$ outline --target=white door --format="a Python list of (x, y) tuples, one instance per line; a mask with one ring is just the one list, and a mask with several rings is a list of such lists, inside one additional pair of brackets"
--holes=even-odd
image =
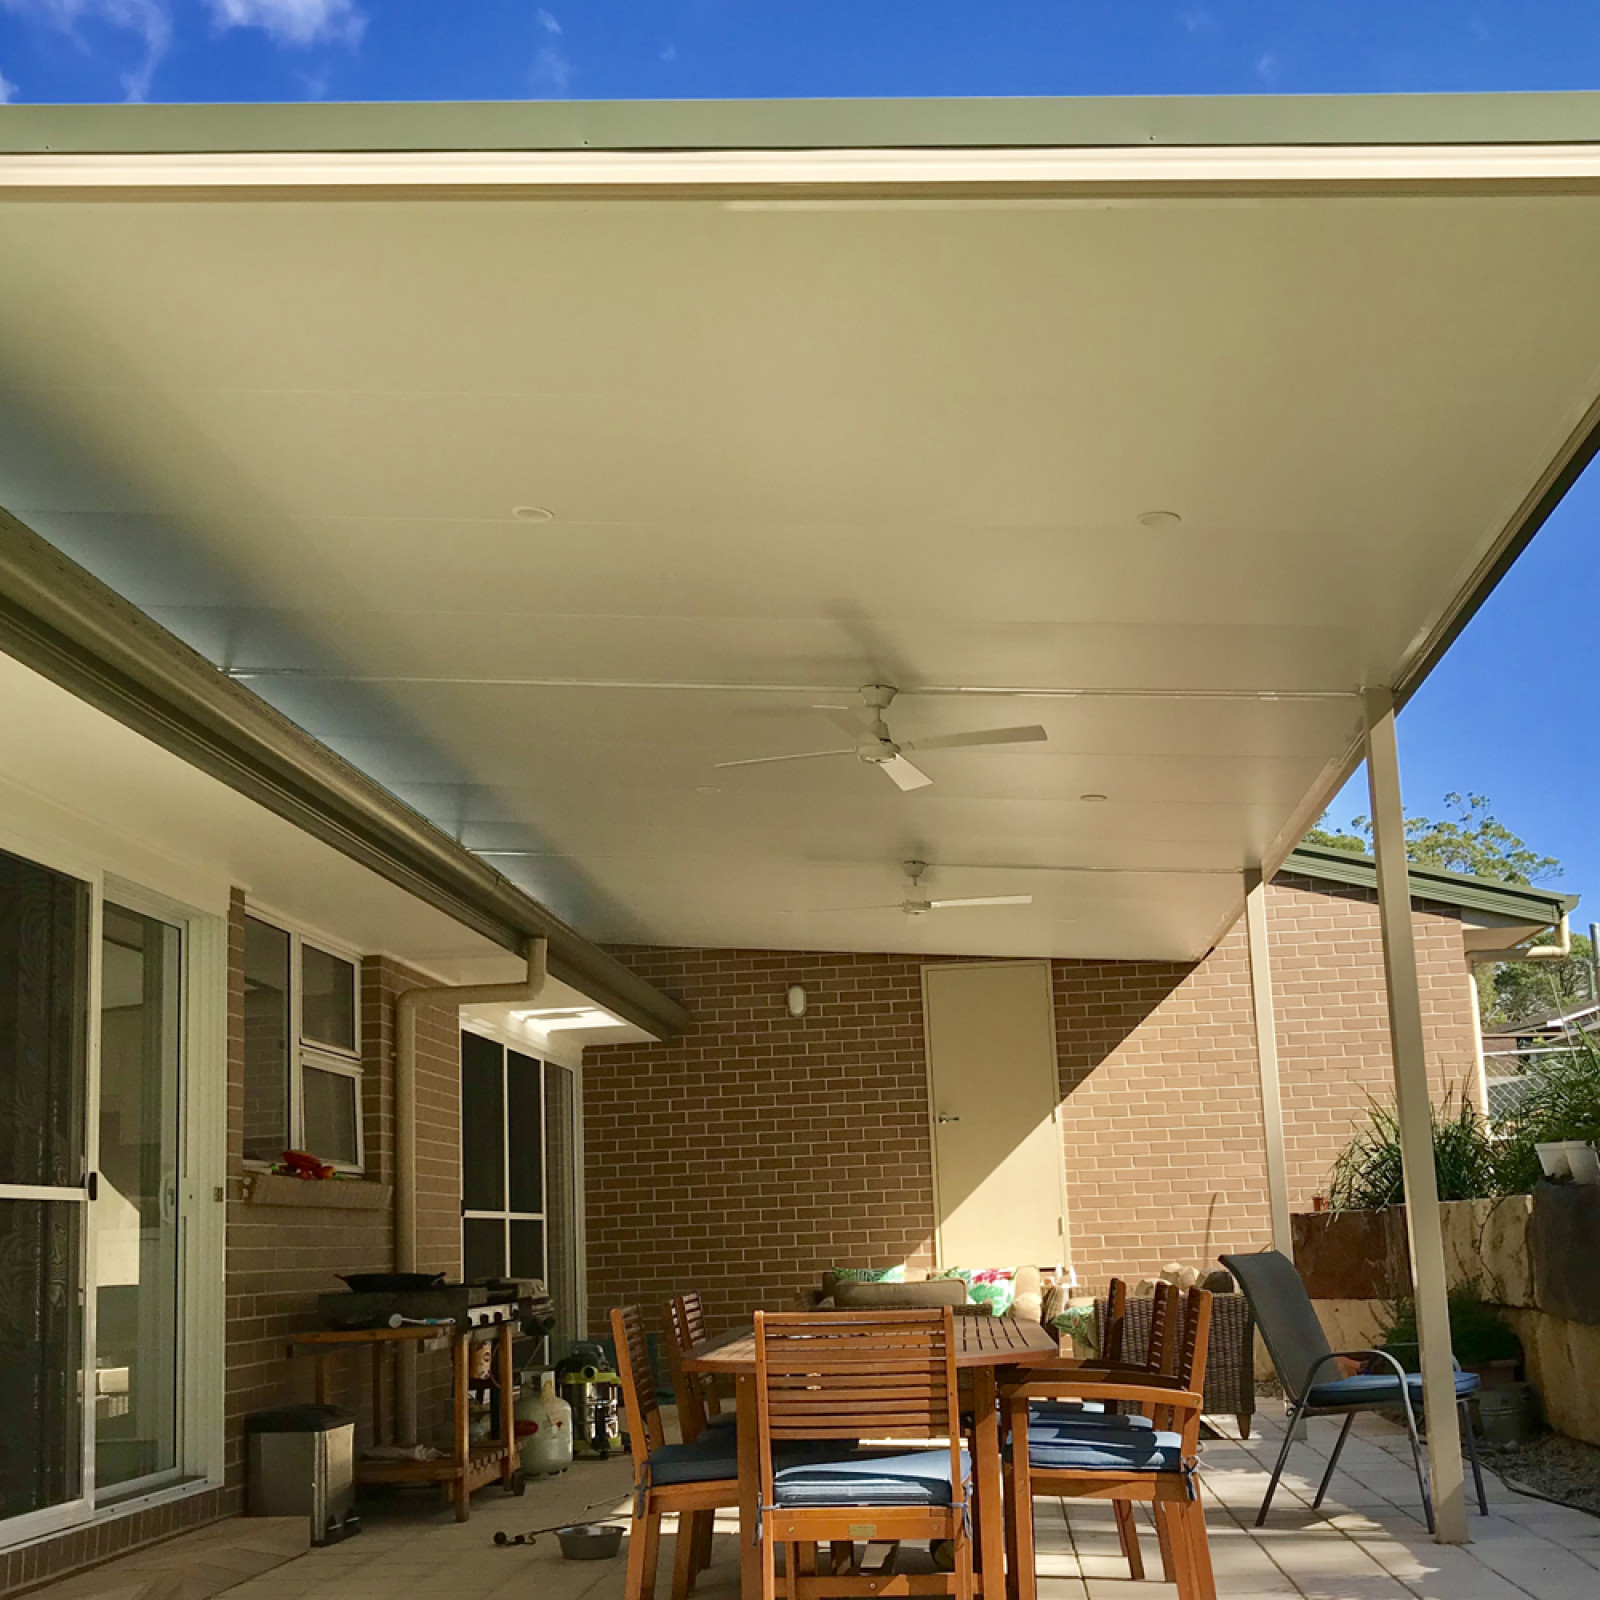
[(923, 983), (935, 1168), (939, 1261), (944, 1266), (1004, 1267), (1065, 1264), (1064, 1178), (1050, 965), (1046, 961), (925, 966)]

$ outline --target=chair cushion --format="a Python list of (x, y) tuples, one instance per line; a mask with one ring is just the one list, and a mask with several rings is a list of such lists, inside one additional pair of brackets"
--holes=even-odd
[(1059, 1423), (1075, 1426), (1090, 1425), (1145, 1429), (1154, 1427), (1151, 1418), (1138, 1414), (1107, 1414), (1101, 1402), (1092, 1401), (1079, 1403), (1043, 1401), (1030, 1403), (1029, 1410), (1030, 1434), (1036, 1427), (1049, 1428)]
[[(664, 1446), (649, 1456), (649, 1482), (651, 1486), (735, 1479), (738, 1475), (737, 1439), (733, 1429), (708, 1427), (693, 1443)], [(819, 1453), (829, 1458), (847, 1456), (856, 1448), (855, 1441), (797, 1441), (776, 1446), (775, 1467), (802, 1464), (815, 1460)]]
[[(1313, 1385), (1309, 1397), (1310, 1406), (1320, 1408), (1345, 1408), (1400, 1403), (1400, 1382), (1391, 1372), (1356, 1375)], [(1473, 1394), (1479, 1387), (1480, 1381), (1477, 1374), (1458, 1372), (1454, 1374), (1457, 1399)], [(1422, 1380), (1420, 1374), (1410, 1374), (1407, 1380), (1413, 1404), (1420, 1405), (1422, 1400)]]
[(836, 1285), (833, 1297), (837, 1309), (865, 1310), (872, 1309), (924, 1309), (949, 1305), (960, 1308), (968, 1301), (967, 1284), (958, 1280), (906, 1283), (874, 1282), (841, 1282)]
[[(862, 1506), (948, 1506), (953, 1503), (949, 1448), (936, 1448), (901, 1454), (801, 1463), (774, 1470), (775, 1503), (780, 1506), (799, 1507)], [(964, 1450), (961, 1457), (963, 1482), (970, 1473), (970, 1458)]]
[(1064, 1429), (1049, 1436), (1029, 1439), (1028, 1460), (1031, 1468), (1044, 1469), (1124, 1471), (1177, 1471), (1181, 1463), (1181, 1435), (1172, 1432), (1149, 1430), (1129, 1430), (1114, 1433), (1108, 1430), (1086, 1430), (1076, 1435)]
[(692, 1443), (666, 1445), (650, 1454), (648, 1483), (653, 1486), (702, 1482), (738, 1478), (738, 1466), (736, 1445), (733, 1435), (722, 1429), (708, 1430)]

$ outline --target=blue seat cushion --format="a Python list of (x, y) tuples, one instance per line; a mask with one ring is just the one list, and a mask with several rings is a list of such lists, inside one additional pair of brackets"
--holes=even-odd
[(1028, 1458), (1031, 1469), (1110, 1471), (1177, 1471), (1181, 1463), (1181, 1436), (1176, 1433), (1152, 1430), (1127, 1430), (1116, 1434), (1107, 1430), (1086, 1430), (1076, 1435), (1064, 1429), (1050, 1436), (1029, 1439)]
[(738, 1465), (736, 1443), (733, 1435), (722, 1429), (708, 1430), (695, 1441), (687, 1444), (668, 1444), (650, 1454), (648, 1483), (653, 1486), (702, 1482), (738, 1478)]
[[(775, 1464), (774, 1483), (775, 1504), (788, 1507), (879, 1506), (950, 1506), (953, 1501), (950, 1451), (944, 1447), (886, 1456), (857, 1456), (848, 1459), (799, 1463), (779, 1468)], [(964, 1450), (960, 1459), (964, 1483), (970, 1472), (970, 1459)]]
[[(1386, 1404), (1400, 1404), (1400, 1384), (1392, 1372), (1355, 1375), (1314, 1385), (1310, 1391), (1309, 1402), (1311, 1407), (1336, 1409)], [(1462, 1399), (1479, 1389), (1480, 1381), (1476, 1374), (1456, 1372), (1454, 1376), (1456, 1398)], [(1422, 1380), (1420, 1374), (1410, 1374), (1407, 1381), (1413, 1406), (1422, 1404)]]
[(1036, 1402), (1029, 1405), (1030, 1435), (1037, 1429), (1049, 1430), (1058, 1425), (1120, 1428), (1149, 1429), (1153, 1427), (1152, 1419), (1139, 1414), (1107, 1414), (1100, 1402), (1086, 1402), (1081, 1405), (1065, 1402)]

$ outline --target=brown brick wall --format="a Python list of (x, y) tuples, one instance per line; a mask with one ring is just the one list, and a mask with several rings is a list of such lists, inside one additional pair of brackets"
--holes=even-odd
[[(314, 1326), (315, 1296), (342, 1288), (336, 1273), (394, 1268), (394, 1210), (357, 1211), (250, 1205), (243, 1156), (243, 898), (235, 894), (230, 918), (228, 1183), (226, 1291), (226, 1460), (229, 1487), (243, 1483), (243, 1418), (254, 1410), (312, 1399), (312, 1362), (287, 1358), (286, 1336)], [(452, 1013), (429, 1008), (418, 1016), (419, 1240), (422, 1266), (459, 1276), (458, 1045)], [(367, 1180), (388, 1186), (394, 1183), (394, 1001), (400, 991), (431, 981), (382, 957), (361, 962), (363, 1119)], [(371, 1441), (370, 1357), (364, 1352), (336, 1359), (332, 1399), (358, 1413), (357, 1447)], [(420, 1368), (419, 1413), (424, 1435), (445, 1430), (448, 1413), (448, 1374), (440, 1357), (425, 1357)]]
[[(933, 1205), (919, 968), (940, 957), (620, 948), (621, 960), (687, 1005), (695, 1028), (674, 1044), (609, 1046), (586, 1051), (584, 1085), (590, 1328), (600, 1328), (609, 1305), (636, 1299), (655, 1322), (669, 1293), (698, 1286), (718, 1320), (788, 1301), (829, 1264), (926, 1264), (931, 1257)], [(1260, 1104), (1244, 930), (1241, 924), (1200, 964), (1062, 961), (1052, 963), (1072, 1254), (1081, 1282), (1151, 1274), (1171, 1259), (1191, 1260), (1266, 1243), (1268, 1232)], [(1373, 896), (1284, 878), (1268, 889), (1292, 1206), (1306, 1208), (1351, 1129), (1391, 1084), (1381, 948)], [(1445, 908), (1416, 910), (1428, 1046), (1436, 1093), (1462, 1082), (1473, 1061), (1473, 1030), (1458, 919)], [(807, 1017), (789, 1019), (783, 993), (795, 981), (808, 988)]]
[[(692, 1033), (674, 1044), (594, 1048), (585, 1053), (584, 1092), (589, 1327), (598, 1330), (610, 1305), (638, 1299), (654, 1322), (667, 1295), (690, 1286), (703, 1291), (713, 1318), (726, 1319), (755, 1306), (787, 1304), (816, 1269), (834, 1263), (931, 1262), (932, 1191), (921, 1014), (920, 961), (912, 957), (773, 952), (627, 949), (617, 953), (644, 978), (682, 999), (696, 1018)], [(811, 1001), (803, 1019), (789, 1018), (783, 996), (793, 982), (804, 983)]]

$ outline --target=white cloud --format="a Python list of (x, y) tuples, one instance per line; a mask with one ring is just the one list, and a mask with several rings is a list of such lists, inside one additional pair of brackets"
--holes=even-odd
[(547, 10), (540, 8), (535, 13), (536, 20), (546, 39), (536, 53), (530, 75), (535, 90), (544, 94), (559, 97), (565, 95), (576, 70), (559, 42), (563, 31), (559, 20)]
[(1255, 64), (1256, 77), (1269, 86), (1277, 82), (1279, 74), (1279, 64), (1275, 55), (1269, 50), (1260, 55)]
[(6, 78), (3, 72), (0, 72), (0, 104), (5, 104), (11, 102), (17, 92), (18, 86)]
[(96, 21), (134, 34), (144, 47), (140, 61), (121, 76), (126, 96), (131, 102), (144, 100), (156, 71), (170, 44), (172, 31), (171, 17), (161, 0), (0, 0), (3, 9), (53, 25), (66, 34), (76, 36), (83, 21)]
[(352, 0), (205, 0), (220, 27), (257, 27), (279, 43), (305, 46), (324, 41), (335, 41), (354, 46), (363, 34), (367, 19)]

